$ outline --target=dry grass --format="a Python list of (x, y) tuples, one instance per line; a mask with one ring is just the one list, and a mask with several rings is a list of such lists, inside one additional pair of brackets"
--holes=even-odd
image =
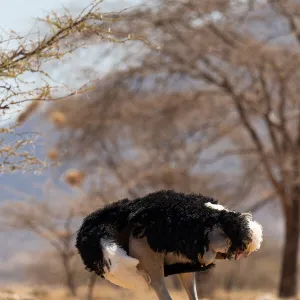
[[(78, 298), (71, 297), (63, 288), (49, 288), (18, 286), (11, 286), (9, 287), (0, 289), (0, 300), (84, 300), (86, 291), (84, 287), (80, 288)], [(123, 289), (115, 287), (109, 284), (105, 284), (96, 287), (94, 295), (94, 300), (112, 300), (119, 299), (128, 300), (157, 300), (155, 294), (151, 291), (147, 294), (139, 294)], [(209, 300), (277, 300), (271, 294), (267, 294), (259, 291), (255, 292), (251, 291), (235, 291), (229, 293), (218, 289)], [(188, 300), (187, 295), (182, 291), (178, 291), (172, 290), (171, 292), (173, 300)], [(14, 296), (14, 292), (17, 292), (18, 296)]]

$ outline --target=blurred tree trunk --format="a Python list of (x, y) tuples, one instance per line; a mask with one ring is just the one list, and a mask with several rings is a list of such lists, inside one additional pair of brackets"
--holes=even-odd
[(89, 277), (88, 287), (86, 300), (93, 300), (93, 293), (95, 286), (97, 278), (97, 275), (94, 273), (92, 273)]
[(182, 287), (181, 283), (179, 279), (178, 275), (173, 276), (171, 277), (172, 283), (172, 285), (173, 289), (178, 290), (180, 290)]
[(77, 296), (77, 292), (74, 275), (73, 271), (71, 267), (71, 256), (67, 255), (62, 255), (62, 261), (65, 273), (66, 279), (66, 285), (68, 288), (72, 296)]
[(294, 198), (291, 207), (286, 211), (285, 224), (285, 240), (283, 252), (282, 266), (280, 282), (279, 296), (283, 298), (294, 297), (297, 293), (297, 272), (299, 245), (299, 226), (300, 220), (299, 211), (300, 207), (299, 203), (300, 197), (300, 187), (294, 188)]
[(215, 286), (214, 285), (213, 275), (212, 270), (211, 270), (204, 272), (200, 272), (196, 273), (196, 278), (198, 295), (201, 299), (202, 298), (210, 297), (214, 291)]

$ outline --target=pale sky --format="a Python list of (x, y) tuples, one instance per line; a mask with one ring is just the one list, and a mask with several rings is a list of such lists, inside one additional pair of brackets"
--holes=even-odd
[[(44, 16), (51, 10), (59, 10), (63, 5), (68, 8), (81, 8), (85, 7), (89, 3), (92, 1), (84, 0), (79, 1), (71, 0), (0, 0), (0, 28), (5, 30), (12, 29), (22, 33), (27, 31), (31, 29), (34, 23), (34, 18)], [(144, 1), (140, 0), (104, 0), (103, 6), (108, 10), (117, 10), (139, 4)]]
[(60, 5), (66, 5), (70, 4), (70, 0), (14, 0), (0, 0), (0, 4), (2, 9), (0, 11), (0, 27), (6, 30), (11, 29), (15, 30), (19, 32), (25, 32), (33, 26), (34, 22), (34, 18), (39, 16), (44, 15), (50, 10), (59, 8)]

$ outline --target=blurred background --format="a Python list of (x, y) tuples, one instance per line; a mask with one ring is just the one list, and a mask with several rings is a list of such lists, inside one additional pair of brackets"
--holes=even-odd
[[(241, 261), (217, 262), (217, 268), (197, 275), (199, 296), (211, 299), (270, 299), (296, 297), (298, 293), (298, 262), (300, 219), (300, 14), (300, 2), (296, 0), (174, 0), (140, 1), (136, 0), (74, 1), (67, 0), (39, 1), (2, 0), (0, 46), (0, 289), (4, 299), (14, 299), (14, 293), (26, 294), (27, 299), (155, 299), (155, 295), (137, 295), (114, 286), (86, 272), (74, 247), (74, 239), (83, 217), (103, 205), (126, 197), (132, 199), (160, 189), (173, 189), (179, 192), (198, 193), (214, 197), (231, 209), (251, 212), (264, 228), (264, 242), (260, 251)], [(175, 299), (187, 299), (177, 278), (171, 277), (167, 279)]]

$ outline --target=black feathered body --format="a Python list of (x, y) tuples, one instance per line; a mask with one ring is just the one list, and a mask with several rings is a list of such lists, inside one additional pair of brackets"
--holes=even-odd
[(241, 249), (245, 248), (250, 235), (247, 221), (243, 214), (233, 211), (212, 209), (204, 204), (208, 203), (219, 204), (217, 200), (198, 194), (185, 194), (172, 191), (159, 191), (134, 200), (125, 199), (106, 206), (87, 216), (78, 232), (76, 245), (87, 269), (95, 272), (99, 275), (103, 275), (105, 266), (109, 263), (104, 259), (101, 247), (101, 239), (112, 240), (119, 244), (128, 253), (128, 243), (130, 234), (137, 238), (146, 237), (151, 248), (156, 252), (175, 253), (185, 256), (194, 263), (198, 263), (198, 254), (203, 255), (209, 244), (208, 233), (216, 226), (220, 227), (231, 241), (232, 252), (237, 248)]

